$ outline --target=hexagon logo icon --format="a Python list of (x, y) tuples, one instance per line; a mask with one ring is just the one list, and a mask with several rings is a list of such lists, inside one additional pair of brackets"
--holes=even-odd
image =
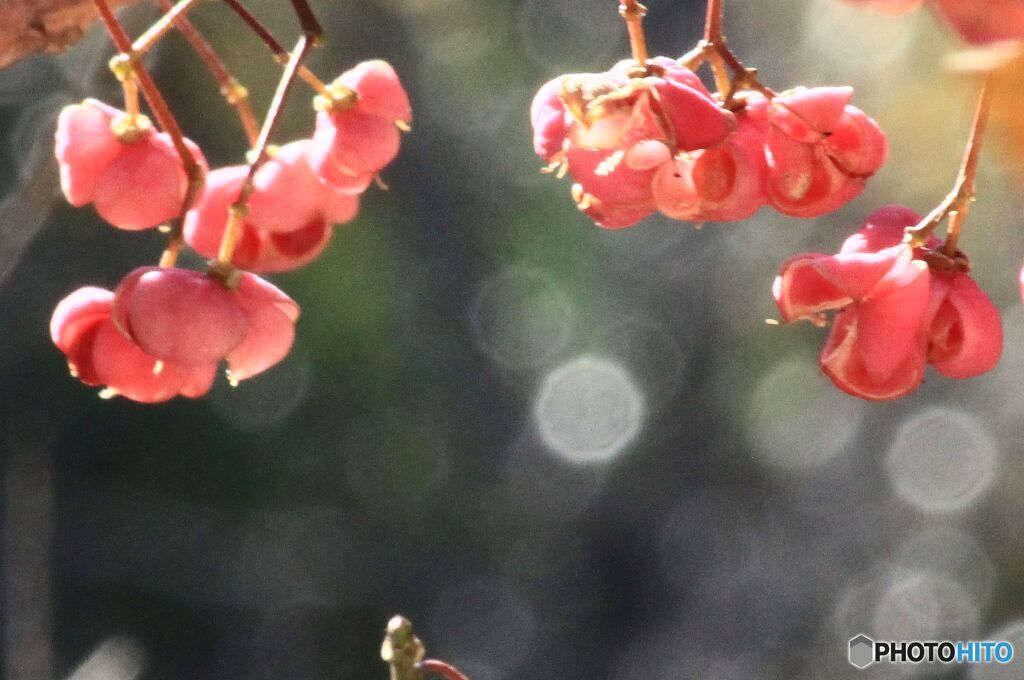
[(849, 654), (848, 659), (850, 664), (859, 669), (864, 669), (871, 665), (874, 661), (873, 654), (874, 641), (863, 634), (859, 634), (849, 640)]

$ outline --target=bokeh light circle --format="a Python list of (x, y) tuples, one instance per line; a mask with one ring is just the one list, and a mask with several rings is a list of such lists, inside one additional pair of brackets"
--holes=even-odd
[(565, 346), (571, 334), (572, 310), (566, 297), (549, 276), (540, 271), (522, 268), (512, 268), (502, 272), (484, 284), (471, 310), (471, 321), (477, 344), (492, 359), (500, 365), (512, 369), (527, 369), (544, 365)]
[(931, 573), (899, 570), (895, 572), (882, 592), (874, 611), (874, 626), (871, 632), (875, 639), (890, 640), (958, 640), (973, 639), (981, 619), (980, 605), (963, 584), (950, 577)]
[(759, 381), (747, 411), (747, 425), (748, 437), (757, 456), (770, 466), (791, 472), (819, 466), (834, 458), (848, 447), (862, 429), (866, 406), (835, 389), (821, 374), (814, 362), (798, 359), (786, 359), (773, 366)]
[(919, 413), (903, 423), (896, 434), (885, 459), (885, 468), (895, 494), (922, 512), (939, 513), (963, 510), (975, 504), (992, 485), (999, 465), (999, 445), (982, 423), (974, 415), (944, 407), (935, 407)]
[(585, 355), (564, 364), (547, 375), (543, 382), (534, 406), (534, 414), (542, 441), (551, 451), (569, 461), (580, 463), (602, 463), (610, 461), (626, 450), (640, 432), (646, 415), (644, 397), (627, 371), (617, 363), (606, 359)]

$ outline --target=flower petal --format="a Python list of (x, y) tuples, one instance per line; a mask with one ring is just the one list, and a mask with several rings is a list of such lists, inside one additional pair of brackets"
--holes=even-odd
[(294, 341), (294, 325), (299, 315), (299, 307), (292, 299), (271, 284), (256, 276), (248, 273), (244, 276), (236, 294), (236, 300), (246, 317), (248, 324), (248, 331), (243, 341), (228, 354), (229, 376), (233, 382), (247, 379), (269, 368), (286, 356)]
[(957, 273), (950, 276), (933, 276), (932, 293), (941, 299), (930, 321), (928, 329), (929, 345), (928, 359), (942, 375), (952, 378), (969, 378), (988, 372), (997, 364), (1002, 352), (1003, 340), (1002, 324), (999, 311), (988, 297), (966, 273)]
[(868, 367), (865, 356), (858, 348), (860, 326), (857, 307), (850, 307), (838, 314), (834, 321), (832, 330), (822, 350), (819, 361), (822, 370), (838, 388), (854, 396), (869, 400), (889, 400), (904, 396), (917, 389), (924, 378), (925, 354), (922, 342), (905, 355), (903, 362), (882, 379), (878, 379)]

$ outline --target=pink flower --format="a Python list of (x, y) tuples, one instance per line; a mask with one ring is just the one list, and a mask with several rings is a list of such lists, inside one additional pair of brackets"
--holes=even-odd
[(771, 124), (767, 138), (768, 170), (767, 192), (770, 203), (783, 214), (799, 217), (814, 217), (833, 211), (861, 193), (867, 179), (881, 167), (887, 155), (887, 144), (885, 136), (876, 123), (856, 108), (848, 105), (853, 89), (848, 87), (820, 87), (811, 89), (799, 89), (775, 98), (769, 110), (768, 117)]
[(964, 271), (931, 271), (923, 258), (934, 242), (916, 251), (903, 242), (904, 229), (921, 221), (916, 213), (900, 206), (889, 206), (874, 213), (859, 232), (847, 239), (839, 253), (833, 256), (813, 253), (798, 255), (784, 263), (772, 289), (784, 322), (806, 319), (824, 325), (826, 311), (838, 311), (820, 358), (821, 368), (840, 389), (860, 398), (879, 400), (899, 398), (915, 390), (923, 379), (926, 363), (932, 363), (941, 374), (955, 378), (971, 377), (989, 371), (997, 361), (1002, 349), (1002, 332), (998, 311)]
[(611, 213), (630, 214), (638, 221), (655, 212), (652, 184), (658, 165), (669, 161), (671, 157), (669, 150), (660, 142), (650, 141), (636, 144), (617, 162), (602, 150), (585, 150), (570, 145), (566, 158), (570, 173), (576, 181), (572, 192), (579, 208), (586, 213), (599, 225), (608, 228), (615, 228), (616, 220), (610, 220), (603, 216)]
[(533, 132), (533, 141), (535, 153), (547, 163), (551, 163), (563, 149), (569, 123), (569, 115), (561, 98), (562, 88), (562, 77), (557, 77), (542, 86), (533, 100), (530, 113)]
[(653, 191), (658, 210), (671, 218), (687, 221), (724, 221), (741, 220), (751, 216), (766, 202), (765, 187), (767, 168), (764, 149), (767, 126), (768, 101), (763, 95), (752, 93), (745, 97), (746, 106), (736, 113), (737, 130), (724, 141), (710, 148), (679, 155), (672, 162), (662, 165), (654, 179)]
[(159, 359), (185, 365), (197, 365), (216, 362), (241, 343), (247, 333), (247, 319), (233, 299), (233, 293), (217, 281), (201, 272), (175, 268), (141, 267), (129, 273), (116, 287), (113, 319), (119, 329), (147, 353)]
[[(307, 171), (302, 153), (306, 144), (297, 142), (282, 147), (277, 156), (257, 172), (255, 188), (250, 200), (250, 211), (243, 223), (243, 231), (233, 258), (233, 264), (245, 270), (260, 272), (286, 271), (304, 265), (316, 258), (326, 248), (332, 233), (331, 224), (351, 221), (358, 214), (359, 196), (331, 187)], [(188, 244), (206, 258), (216, 257), (228, 218), (230, 205), (237, 199), (247, 172), (246, 166), (231, 166), (209, 172), (203, 194), (197, 204), (186, 216), (183, 233)]]
[(574, 181), (572, 194), (579, 208), (600, 226), (613, 229), (632, 225), (656, 211), (653, 183), (660, 167), (672, 163), (673, 156), (681, 151), (693, 151), (721, 143), (736, 126), (732, 114), (719, 106), (694, 73), (666, 57), (656, 57), (648, 62), (648, 75), (638, 74), (633, 60), (622, 61), (606, 73), (566, 75), (546, 83), (537, 94), (531, 108), (535, 152), (547, 163), (553, 166), (563, 163)]
[(226, 359), (232, 382), (246, 379), (270, 367), (286, 355), (294, 339), (294, 324), (299, 314), (298, 305), (273, 285), (248, 272), (242, 273), (237, 289), (231, 290), (204, 273), (174, 268), (142, 267), (128, 274), (117, 287), (111, 315), (118, 329), (147, 354), (160, 360), (183, 366), (200, 366)]
[[(62, 188), (70, 204), (77, 206), (93, 203), (99, 215), (114, 226), (125, 230), (141, 230), (157, 226), (172, 219), (180, 214), (188, 186), (188, 178), (169, 135), (155, 132), (144, 117), (140, 116), (138, 127), (123, 127), (122, 134), (115, 133), (114, 127), (124, 126), (128, 115), (97, 100), (87, 99), (81, 103), (65, 107), (59, 116), (56, 134), (56, 156), (59, 163)], [(187, 138), (185, 142), (205, 171), (206, 163), (200, 149)]]
[(333, 223), (344, 223), (354, 218), (358, 210), (358, 192), (339, 189), (321, 180), (308, 165), (307, 154), (312, 144), (311, 140), (303, 139), (281, 146), (264, 165), (259, 168), (254, 178), (254, 189), (248, 202), (249, 212), (247, 218), (253, 227), (271, 232), (290, 232), (300, 230), (317, 220)]
[(929, 341), (928, 360), (940, 374), (950, 378), (969, 378), (986, 373), (997, 364), (1002, 352), (1003, 334), (999, 310), (966, 272), (932, 272), (931, 276), (931, 291), (929, 311), (928, 334)]
[(668, 57), (659, 56), (647, 61), (655, 73), (641, 79), (629, 78), (631, 69), (635, 67), (633, 60), (624, 60), (615, 65), (607, 74), (613, 78), (623, 78), (624, 91), (633, 91), (620, 102), (613, 101), (601, 106), (605, 109), (604, 117), (619, 117), (624, 124), (620, 141), (615, 147), (623, 148), (643, 139), (658, 139), (666, 143), (673, 151), (690, 151), (710, 147), (724, 140), (735, 128), (735, 121), (730, 113), (719, 106), (696, 74)]
[(397, 156), (400, 144), (400, 127), (405, 127), (413, 119), (407, 95), (392, 67), (384, 61), (376, 60), (361, 63), (343, 74), (332, 84), (332, 88), (354, 93), (354, 98), (349, 102), (330, 106), (318, 114), (315, 133), (308, 154), (310, 164), (315, 173), (325, 180), (345, 189), (360, 185), (364, 188), (374, 176)]
[(412, 122), (412, 112), (410, 102), (396, 72), (390, 64), (382, 60), (363, 61), (342, 74), (335, 82), (357, 93), (358, 97), (356, 108), (363, 113), (374, 115), (396, 122), (408, 124)]
[(161, 361), (147, 354), (118, 331), (111, 319), (114, 293), (101, 288), (85, 287), (74, 292), (59, 303), (51, 319), (50, 329), (53, 342), (65, 354), (71, 373), (88, 386), (105, 385), (109, 391), (138, 402), (153, 403), (165, 401), (179, 395), (194, 398), (205, 395), (212, 385), (216, 370), (216, 363), (187, 367)]

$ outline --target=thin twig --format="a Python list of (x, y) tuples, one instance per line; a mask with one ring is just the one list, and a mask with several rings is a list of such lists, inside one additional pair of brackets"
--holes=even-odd
[(956, 256), (961, 229), (975, 196), (975, 179), (977, 172), (982, 142), (987, 126), (992, 100), (991, 73), (985, 78), (980, 91), (971, 130), (957, 178), (952, 190), (942, 202), (918, 224), (907, 229), (905, 241), (916, 247), (924, 245), (942, 220), (949, 217), (946, 240), (941, 252), (951, 259)]
[(619, 12), (625, 21), (629, 35), (631, 50), (634, 61), (640, 66), (645, 66), (648, 60), (648, 53), (643, 26), (643, 20), (647, 12), (647, 8), (635, 0), (623, 0), (619, 6)]
[(247, 210), (248, 201), (253, 189), (254, 175), (266, 160), (267, 156), (266, 150), (268, 142), (301, 63), (311, 45), (310, 37), (304, 33), (300, 36), (283, 73), (267, 113), (259, 136), (253, 150), (253, 156), (249, 164), (248, 172), (241, 188), (238, 198), (230, 207), (229, 219), (218, 250), (217, 266), (221, 271), (231, 270), (231, 263)]
[(135, 40), (129, 53), (129, 58), (133, 61), (137, 61), (145, 54), (176, 24), (179, 17), (184, 18), (189, 10), (197, 4), (197, 0), (180, 0), (175, 4), (166, 3), (170, 10), (158, 19), (154, 24)]
[[(222, 59), (185, 14), (178, 14), (174, 19), (175, 26), (201, 59), (215, 79), (225, 100), (235, 108), (251, 148), (255, 145), (259, 134), (259, 126), (249, 102), (247, 89), (231, 75)], [(155, 0), (163, 9), (169, 9), (174, 6), (171, 0)]]
[(708, 0), (706, 17), (704, 38), (705, 42), (712, 44), (723, 40), (723, 28), (724, 0)]
[[(261, 40), (273, 54), (279, 63), (286, 63), (291, 56), (254, 15), (253, 15), (237, 0), (223, 0)], [(333, 96), (326, 84), (307, 68), (300, 65), (297, 75), (319, 94), (329, 97)]]

